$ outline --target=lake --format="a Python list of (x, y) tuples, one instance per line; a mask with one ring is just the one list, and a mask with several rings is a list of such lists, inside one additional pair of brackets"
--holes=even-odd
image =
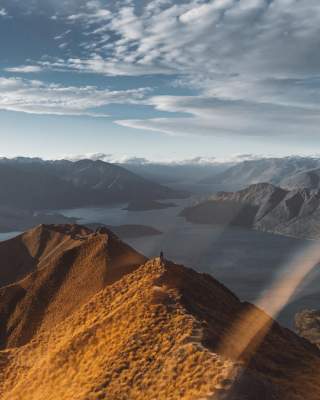
[(12, 232), (0, 233), (0, 241), (4, 241), (12, 238), (20, 234), (22, 232), (17, 232), (16, 231)]

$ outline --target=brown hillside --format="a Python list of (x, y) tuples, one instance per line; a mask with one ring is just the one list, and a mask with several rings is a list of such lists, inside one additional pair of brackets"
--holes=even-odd
[(52, 257), (58, 257), (64, 251), (71, 248), (77, 244), (77, 236), (86, 236), (93, 232), (88, 229), (75, 225), (40, 225), (14, 238), (0, 243), (0, 257), (1, 261), (0, 276), (0, 286), (4, 286), (13, 283), (42, 266)]
[(29, 275), (19, 282), (0, 289), (0, 344), (2, 348), (9, 346), (18, 346), (26, 343), (39, 331), (53, 328), (76, 309), (87, 302), (92, 296), (109, 284), (114, 282), (147, 260), (121, 241), (109, 231), (105, 229), (95, 232), (83, 227), (73, 225), (53, 226), (40, 226), (28, 232), (17, 239), (4, 243), (8, 252), (12, 249), (17, 253), (19, 248), (27, 249), (34, 271)]
[[(255, 354), (251, 355), (249, 349), (236, 359), (238, 339), (222, 352), (221, 345), (233, 329), (234, 323), (244, 313), (253, 307), (242, 303), (230, 292), (211, 277), (171, 263), (160, 264), (159, 260), (152, 260), (99, 292), (62, 322), (50, 325), (52, 329), (39, 331), (27, 345), (0, 352), (0, 390), (3, 400), (100, 400), (104, 399), (123, 400), (227, 399), (232, 400), (315, 400), (320, 398), (320, 388), (318, 377), (320, 358), (317, 348), (275, 323), (271, 324), (271, 330)], [(269, 318), (256, 309), (255, 317)], [(61, 295), (67, 296), (67, 291), (61, 291)]]

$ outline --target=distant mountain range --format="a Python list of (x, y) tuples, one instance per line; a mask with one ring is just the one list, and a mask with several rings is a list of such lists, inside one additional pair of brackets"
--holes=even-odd
[(39, 226), (19, 237), (0, 244), (1, 259), (6, 261), (1, 267), (1, 274), (5, 271), (11, 284), (0, 289), (0, 382), (1, 400), (40, 399), (60, 400), (115, 399), (146, 400), (153, 399), (187, 400), (192, 399), (265, 400), (317, 400), (320, 395), (319, 381), (320, 353), (317, 347), (276, 323), (260, 309), (241, 301), (231, 292), (212, 277), (159, 258), (148, 260), (120, 240), (106, 228), (95, 231), (77, 225)]
[(244, 161), (233, 166), (220, 173), (213, 175), (202, 180), (203, 184), (223, 185), (239, 189), (252, 184), (267, 182), (287, 189), (302, 188), (320, 188), (320, 159), (308, 157), (286, 157), (282, 158), (268, 158)]
[(119, 166), (101, 161), (83, 160), (73, 162), (65, 160), (51, 161), (46, 161), (39, 159), (18, 158), (14, 159), (0, 159), (0, 184), (3, 189), (0, 193), (0, 205), (10, 207), (35, 210), (44, 209), (56, 209), (87, 206), (95, 206), (108, 204), (144, 200), (157, 200), (182, 197), (186, 196), (185, 192), (177, 191), (145, 179)]
[(235, 164), (230, 162), (223, 163), (215, 162), (208, 162), (198, 163), (190, 161), (191, 162), (177, 163), (158, 163), (154, 162), (140, 163), (132, 163), (117, 164), (132, 172), (144, 177), (144, 178), (163, 184), (173, 184), (177, 183), (182, 184), (195, 183), (203, 180), (209, 176), (213, 176), (226, 170)]
[(183, 210), (181, 215), (185, 217), (189, 222), (204, 224), (235, 225), (280, 234), (302, 238), (310, 238), (314, 239), (320, 237), (320, 190), (308, 189), (302, 189), (286, 190), (267, 183), (251, 185), (247, 188), (236, 192), (220, 192), (212, 196), (207, 200)]
[(286, 178), (284, 178), (281, 182), (281, 186), (285, 188), (290, 188), (292, 189), (297, 188), (301, 188), (320, 189), (320, 168), (316, 168), (316, 169), (309, 170), (290, 175)]

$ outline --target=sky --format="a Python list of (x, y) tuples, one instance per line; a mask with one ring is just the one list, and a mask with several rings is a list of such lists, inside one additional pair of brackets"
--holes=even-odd
[(320, 135), (320, 0), (32, 0), (0, 0), (0, 155), (10, 157), (19, 155), (52, 158), (100, 153), (111, 154), (116, 158), (142, 157), (152, 160), (181, 160), (197, 157), (205, 159), (227, 159), (235, 154), (304, 155), (319, 153)]

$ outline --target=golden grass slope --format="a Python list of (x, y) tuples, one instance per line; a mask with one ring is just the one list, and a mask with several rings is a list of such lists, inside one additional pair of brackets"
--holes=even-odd
[(232, 342), (224, 355), (218, 353), (219, 345), (231, 329), (236, 318), (250, 306), (242, 303), (230, 292), (211, 277), (171, 263), (162, 264), (158, 260), (151, 260), (94, 295), (88, 302), (51, 328), (37, 331), (30, 342), (19, 348), (12, 348), (0, 352), (0, 391), (2, 400), (163, 400), (227, 399), (232, 400), (297, 400), (301, 399), (315, 400), (320, 398), (320, 388), (318, 375), (320, 368), (319, 350), (275, 323), (255, 355), (245, 354), (240, 362), (234, 363)]

